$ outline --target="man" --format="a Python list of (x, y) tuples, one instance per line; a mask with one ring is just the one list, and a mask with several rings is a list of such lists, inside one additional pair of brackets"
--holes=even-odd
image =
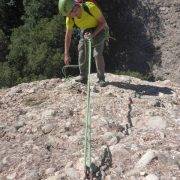
[(80, 73), (80, 78), (76, 80), (77, 82), (86, 83), (87, 81), (87, 62), (85, 62), (85, 43), (84, 39), (89, 38), (93, 39), (92, 40), (93, 52), (93, 56), (95, 59), (96, 66), (97, 72), (97, 76), (100, 80), (98, 82), (100, 86), (105, 86), (105, 66), (103, 54), (105, 38), (106, 38), (106, 34), (108, 30), (108, 27), (105, 19), (102, 13), (95, 3), (88, 1), (84, 2), (83, 4), (73, 0), (60, 0), (59, 3), (59, 9), (62, 14), (66, 16), (66, 24), (65, 45), (65, 49), (64, 62), (67, 66), (70, 63), (71, 59), (69, 54), (69, 50), (71, 42), (73, 27), (76, 26), (81, 30), (81, 37), (78, 46), (78, 58)]

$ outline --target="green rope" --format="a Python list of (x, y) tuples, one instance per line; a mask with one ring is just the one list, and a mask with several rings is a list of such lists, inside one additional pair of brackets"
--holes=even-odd
[(86, 47), (85, 48), (87, 53), (86, 53), (88, 60), (88, 74), (87, 91), (87, 109), (85, 123), (85, 141), (84, 158), (84, 163), (85, 167), (89, 167), (90, 169), (91, 161), (91, 116), (90, 107), (91, 109), (90, 104), (90, 81), (91, 65), (91, 48), (92, 46), (91, 41), (89, 38), (85, 44)]
[[(78, 65), (67, 65), (63, 67), (62, 72), (64, 74), (65, 78), (67, 78), (65, 69), (68, 68), (76, 68), (84, 65), (84, 62), (85, 64), (87, 59), (88, 61), (88, 73), (87, 90), (87, 107), (85, 121), (85, 137), (84, 154), (84, 165), (86, 172), (86, 176), (87, 174), (92, 172), (91, 165), (91, 115), (90, 98), (90, 82), (91, 64), (91, 55), (92, 47), (93, 47), (97, 46), (103, 42), (103, 40), (109, 40), (110, 37), (108, 29), (105, 33), (105, 37), (97, 43), (92, 45), (92, 39), (89, 39), (85, 40), (85, 60), (82, 64)], [(89, 172), (86, 171), (88, 170)]]

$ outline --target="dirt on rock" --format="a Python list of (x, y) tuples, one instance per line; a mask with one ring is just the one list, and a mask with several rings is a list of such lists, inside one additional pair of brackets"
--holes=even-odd
[[(112, 179), (116, 180), (125, 179), (161, 179), (166, 180), (179, 179), (180, 158), (179, 145), (179, 128), (180, 118), (179, 114), (180, 98), (180, 86), (168, 80), (164, 81), (150, 82), (127, 76), (120, 76), (109, 74), (106, 75), (107, 82), (106, 87), (99, 87), (96, 83), (96, 74), (91, 74), (91, 107), (92, 129), (92, 161), (95, 167), (94, 179)], [(72, 179), (76, 180), (83, 179), (84, 173), (84, 124), (86, 109), (86, 103), (87, 87), (82, 84), (76, 83), (74, 78), (67, 81), (60, 79), (54, 79), (20, 84), (9, 89), (0, 89), (0, 179), (27, 180), (45, 179), (49, 180), (60, 179)]]

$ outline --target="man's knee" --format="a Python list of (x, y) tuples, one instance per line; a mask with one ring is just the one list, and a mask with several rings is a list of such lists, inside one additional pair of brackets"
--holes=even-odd
[(95, 61), (103, 61), (104, 59), (103, 54), (96, 54), (98, 55), (94, 56)]

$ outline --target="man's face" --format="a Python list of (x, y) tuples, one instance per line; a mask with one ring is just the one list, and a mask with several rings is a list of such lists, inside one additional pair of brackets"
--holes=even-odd
[(70, 13), (69, 14), (70, 17), (75, 17), (79, 15), (80, 10), (80, 6), (78, 5), (74, 5)]

